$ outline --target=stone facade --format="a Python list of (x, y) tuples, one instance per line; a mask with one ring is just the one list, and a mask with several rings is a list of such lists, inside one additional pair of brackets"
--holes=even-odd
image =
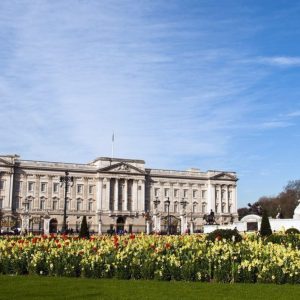
[[(110, 230), (124, 230), (128, 232), (163, 231), (182, 232), (189, 229), (193, 231), (201, 229), (204, 222), (202, 217), (213, 209), (217, 222), (225, 224), (237, 218), (237, 178), (234, 172), (211, 171), (203, 172), (197, 169), (190, 169), (186, 171), (181, 171), (154, 169), (145, 168), (145, 162), (141, 160), (100, 157), (87, 164), (82, 164), (21, 160), (19, 156), (1, 155), (0, 160), (0, 203), (2, 228), (9, 229), (14, 226), (19, 226), (30, 231), (58, 231), (62, 229), (64, 207), (66, 202), (68, 228), (74, 231), (80, 228), (82, 217), (86, 215), (90, 230), (99, 233), (105, 233)], [(68, 188), (67, 194), (65, 194), (65, 184), (60, 182), (60, 177), (65, 175), (66, 170), (73, 178), (73, 183)]]

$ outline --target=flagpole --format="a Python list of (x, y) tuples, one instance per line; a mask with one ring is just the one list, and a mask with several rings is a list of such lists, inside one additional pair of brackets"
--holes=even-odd
[(114, 133), (113, 131), (112, 138), (112, 158), (114, 158)]

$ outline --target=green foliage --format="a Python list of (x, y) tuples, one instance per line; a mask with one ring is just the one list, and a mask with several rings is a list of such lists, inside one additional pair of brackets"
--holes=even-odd
[(228, 241), (232, 241), (239, 242), (242, 240), (242, 237), (235, 228), (234, 230), (228, 229), (218, 229), (212, 232), (207, 235), (206, 239), (213, 242), (216, 240), (222, 240), (224, 239)]
[(299, 234), (300, 232), (298, 229), (294, 228), (290, 228), (286, 230), (285, 233), (288, 234)]
[(80, 239), (81, 238), (86, 238), (88, 239), (90, 237), (88, 228), (87, 223), (86, 216), (84, 216), (82, 220), (81, 226), (79, 234)]
[(238, 242), (238, 236), (229, 231), (215, 231), (216, 237), (214, 241), (209, 241), (202, 235), (191, 235), (167, 237), (141, 235), (136, 237), (127, 235), (110, 237), (109, 236), (93, 237), (89, 240), (65, 236), (50, 236), (30, 238), (11, 237), (7, 238), (0, 238), (0, 246), (2, 250), (0, 257), (0, 274), (20, 274), (98, 278), (139, 279), (154, 279), (162, 281), (186, 281), (274, 283), (300, 283), (300, 268), (298, 264), (300, 254), (298, 250), (300, 246), (300, 234), (275, 234), (263, 239), (255, 235), (245, 235), (243, 241), (238, 243), (231, 242), (233, 235)]
[[(259, 198), (259, 199), (256, 203), (260, 205), (263, 209), (267, 211), (268, 215), (275, 218), (279, 211), (283, 218), (292, 218), (296, 207), (298, 204), (297, 200), (300, 198), (300, 180), (294, 180), (288, 182), (288, 184), (284, 187), (283, 191), (278, 194), (278, 195), (274, 197), (270, 197), (264, 196)], [(240, 219), (249, 213), (247, 206), (242, 208), (238, 209), (239, 219)]]
[(290, 246), (295, 249), (298, 248), (300, 248), (300, 238), (299, 234), (276, 234), (276, 233), (269, 236), (265, 239), (265, 243), (269, 243), (269, 242), (274, 244), (285, 245), (286, 247)]
[(268, 236), (272, 234), (272, 232), (269, 220), (267, 213), (267, 211), (265, 210), (263, 210), (262, 220), (261, 223), (261, 227), (260, 232), (261, 236)]

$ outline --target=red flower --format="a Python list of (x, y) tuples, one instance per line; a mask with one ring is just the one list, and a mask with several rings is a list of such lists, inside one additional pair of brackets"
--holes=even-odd
[(135, 235), (134, 234), (130, 234), (130, 238), (131, 240), (135, 239)]
[(170, 243), (166, 243), (165, 247), (167, 248), (165, 249), (170, 249), (171, 248), (171, 244)]
[(58, 243), (57, 246), (57, 248), (61, 248), (62, 247), (60, 243)]

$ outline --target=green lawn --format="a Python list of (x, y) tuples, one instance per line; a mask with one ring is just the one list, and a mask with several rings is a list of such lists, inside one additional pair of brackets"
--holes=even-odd
[(101, 279), (97, 280), (91, 279), (29, 276), (0, 276), (0, 299), (53, 299), (57, 300), (62, 299), (137, 299), (141, 300), (146, 299), (217, 299), (237, 299), (242, 300), (251, 299), (270, 299), (274, 300), (279, 299), (300, 299), (300, 285), (282, 285), (256, 284), (229, 284), (177, 282), (145, 281), (146, 280), (136, 281), (132, 280), (128, 281), (112, 279)]

